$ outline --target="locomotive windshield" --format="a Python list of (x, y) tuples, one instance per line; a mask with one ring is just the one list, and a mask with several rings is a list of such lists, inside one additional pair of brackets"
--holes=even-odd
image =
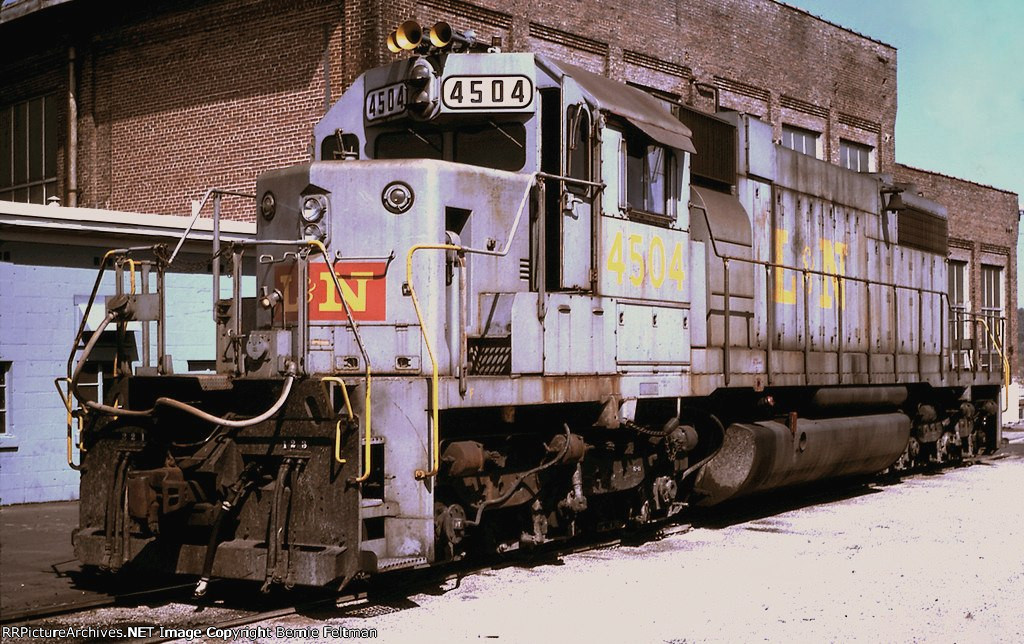
[(438, 127), (408, 127), (401, 130), (380, 134), (376, 139), (374, 147), (374, 159), (444, 159), (475, 166), (511, 171), (522, 170), (526, 161), (526, 130), (523, 123), (512, 121), (500, 122), (488, 121), (472, 125), (461, 123)]

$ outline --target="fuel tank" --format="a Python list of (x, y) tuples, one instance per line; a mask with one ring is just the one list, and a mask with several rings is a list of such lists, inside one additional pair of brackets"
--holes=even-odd
[(746, 495), (820, 480), (877, 473), (892, 464), (902, 454), (908, 443), (912, 421), (900, 412), (826, 419), (797, 419), (789, 425), (773, 421), (731, 425), (726, 429), (723, 447), (701, 471), (695, 484), (696, 505), (709, 506)]

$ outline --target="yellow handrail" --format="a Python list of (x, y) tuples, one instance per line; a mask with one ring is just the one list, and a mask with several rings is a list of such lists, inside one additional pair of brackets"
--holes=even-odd
[[(67, 431), (66, 435), (67, 453), (67, 463), (72, 469), (77, 471), (81, 469), (81, 464), (75, 464), (73, 460), (73, 413), (71, 405), (72, 397), (70, 383), (71, 379), (66, 377), (58, 377), (53, 380), (56, 387), (67, 412), (66, 423)], [(68, 390), (67, 395), (61, 388), (60, 383), (62, 380), (68, 384)], [(81, 452), (81, 442), (79, 446)]]
[[(370, 472), (369, 464), (370, 459), (371, 421), (372, 398), (371, 387), (372, 377), (371, 366), (368, 354), (362, 344), (356, 324), (347, 301), (332, 262), (323, 243), (318, 240), (307, 240), (308, 245), (317, 249), (323, 256), (344, 309), (348, 323), (353, 330), (358, 345), (366, 366), (365, 377), (365, 400), (364, 404), (365, 426), (365, 468), (363, 473), (353, 480), (358, 483), (364, 482), (369, 478)], [(340, 435), (340, 425), (336, 429), (336, 440)]]
[[(321, 379), (322, 383), (332, 382), (337, 384), (341, 389), (346, 410), (349, 419), (351, 420), (354, 416), (349, 396), (344, 382), (340, 377), (334, 376), (328, 376)], [(356, 480), (361, 481), (369, 477), (371, 457), (370, 444), (370, 426), (367, 421), (365, 428), (365, 440), (364, 469), (363, 474)], [(347, 463), (346, 459), (341, 458), (341, 419), (336, 423), (335, 450), (334, 456), (337, 463), (342, 464)]]
[(1010, 402), (1009, 398), (1010, 372), (1009, 362), (1004, 353), (1002, 347), (992, 332), (987, 320), (979, 315), (976, 319), (982, 323), (989, 338), (1001, 359), (1004, 385), (1002, 388), (1004, 392), (1004, 404), (1002, 408), (1003, 413), (1008, 410)]
[(431, 363), (432, 374), (431, 379), (431, 436), (429, 440), (431, 448), (431, 468), (428, 472), (421, 469), (415, 470), (415, 478), (419, 480), (434, 476), (439, 472), (439, 433), (438, 420), (439, 416), (438, 383), (438, 367), (424, 323), (422, 314), (414, 288), (412, 276), (412, 259), (415, 252), (419, 250), (428, 250), (463, 251), (461, 247), (449, 244), (417, 244), (410, 248), (407, 255), (406, 272), (406, 281), (419, 323), (421, 332)]
[(129, 266), (130, 282), (130, 294), (135, 296), (136, 292), (136, 261), (130, 258), (127, 258), (127, 262)]

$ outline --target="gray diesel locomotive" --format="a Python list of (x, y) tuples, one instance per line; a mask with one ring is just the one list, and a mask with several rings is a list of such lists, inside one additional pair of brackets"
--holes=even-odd
[[(758, 491), (961, 458), (993, 447), (999, 438), (1001, 355), (993, 322), (947, 306), (945, 209), (881, 175), (857, 174), (774, 144), (771, 126), (743, 113), (704, 115), (544, 55), (500, 52), (440, 23), (426, 34), (412, 21), (396, 30), (388, 44), (412, 55), (361, 75), (315, 127), (315, 161), (262, 174), (256, 183), (256, 241), (214, 244), (214, 257), (232, 258), (234, 297), (215, 300), (217, 372), (173, 374), (165, 354), (163, 277), (173, 257), (161, 248), (112, 250), (102, 262), (117, 272), (118, 295), (107, 299), (104, 325), (156, 327), (156, 359), (121, 360), (105, 404), (81, 395), (79, 379), (99, 332), (80, 348), (81, 332), (68, 366), (69, 457), (71, 413), (81, 417), (81, 520), (73, 541), (82, 563), (116, 570), (128, 565), (200, 576), (199, 593), (216, 576), (290, 585), (340, 586), (357, 576), (430, 565), (480, 551), (500, 552), (593, 531), (661, 521), (690, 505), (710, 505)], [(255, 264), (257, 297), (243, 297), (238, 277), (246, 260)], [(157, 275), (154, 293), (123, 286), (136, 271)]]

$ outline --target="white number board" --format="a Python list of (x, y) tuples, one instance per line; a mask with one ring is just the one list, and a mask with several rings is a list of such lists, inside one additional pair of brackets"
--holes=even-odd
[(523, 110), (532, 104), (534, 91), (531, 79), (523, 75), (502, 75), (498, 76), (449, 76), (442, 82), (442, 101), (445, 108), (452, 110)]
[(404, 83), (396, 83), (381, 88), (369, 91), (366, 96), (364, 111), (366, 120), (371, 121), (402, 113), (406, 108), (406, 88)]

